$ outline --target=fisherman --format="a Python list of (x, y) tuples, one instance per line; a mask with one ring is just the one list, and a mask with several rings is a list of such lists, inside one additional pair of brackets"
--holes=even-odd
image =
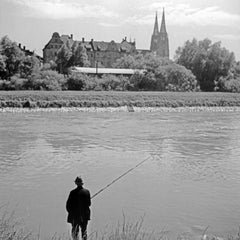
[(87, 226), (88, 222), (90, 219), (90, 210), (91, 200), (90, 193), (87, 189), (83, 188), (83, 182), (82, 178), (79, 176), (75, 179), (75, 183), (78, 187), (76, 188), (70, 192), (68, 199), (66, 203), (66, 207), (68, 214), (67, 222), (72, 224), (72, 236), (73, 240), (78, 240), (79, 230), (80, 227), (81, 229), (82, 240), (87, 240)]

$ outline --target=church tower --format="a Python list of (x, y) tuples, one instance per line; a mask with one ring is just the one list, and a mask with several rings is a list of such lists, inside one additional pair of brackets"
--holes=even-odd
[(155, 22), (152, 36), (151, 41), (150, 51), (155, 53), (156, 54), (158, 49), (159, 33), (158, 20), (157, 11), (156, 13)]
[(163, 8), (162, 20), (160, 30), (159, 32), (158, 26), (158, 22), (157, 13), (155, 19), (154, 30), (152, 36), (151, 42), (150, 51), (156, 54), (157, 56), (169, 58), (169, 42), (168, 35), (166, 30), (165, 15), (164, 9)]

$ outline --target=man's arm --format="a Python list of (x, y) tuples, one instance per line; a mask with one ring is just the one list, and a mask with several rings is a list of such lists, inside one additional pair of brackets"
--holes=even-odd
[(70, 192), (69, 196), (66, 203), (66, 208), (67, 212), (71, 212), (72, 200), (72, 193)]
[(89, 190), (86, 190), (86, 203), (89, 208), (91, 205), (91, 199)]

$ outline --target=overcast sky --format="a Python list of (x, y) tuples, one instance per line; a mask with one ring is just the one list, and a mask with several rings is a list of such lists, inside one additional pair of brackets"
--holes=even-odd
[(42, 50), (45, 44), (50, 40), (52, 33), (57, 31), (61, 34), (73, 34), (75, 40), (81, 40), (83, 36), (87, 40), (93, 39), (107, 41), (113, 40), (119, 43), (126, 35), (128, 39), (136, 40), (137, 48), (144, 49), (149, 49), (156, 11), (158, 12), (160, 26), (162, 10), (164, 6), (165, 11), (167, 31), (169, 35), (170, 49), (170, 57), (173, 57), (178, 46), (182, 46), (186, 40), (190, 40), (195, 37), (199, 40), (206, 38), (210, 39), (214, 42), (221, 41), (223, 46), (235, 53), (237, 60), (240, 60), (240, 0), (203, 0), (199, 1), (193, 0), (120, 0), (19, 0), (0, 0), (0, 37), (7, 35), (14, 41), (21, 43), (31, 50), (35, 50), (38, 54), (42, 55)]

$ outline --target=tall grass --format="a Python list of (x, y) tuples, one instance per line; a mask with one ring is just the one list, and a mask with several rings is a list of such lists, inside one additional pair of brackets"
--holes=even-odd
[[(167, 233), (163, 231), (152, 232), (150, 233), (143, 228), (143, 217), (139, 221), (133, 222), (126, 221), (125, 216), (122, 222), (118, 223), (116, 227), (101, 233), (96, 232), (89, 235), (88, 240), (190, 240), (194, 239), (185, 235), (180, 235), (175, 239), (169, 238)], [(0, 206), (0, 240), (41, 240), (40, 233), (34, 233), (27, 228), (24, 223), (23, 219), (19, 219), (15, 216), (15, 212), (3, 211)], [(206, 234), (207, 231), (203, 231), (203, 235), (196, 239), (203, 240), (221, 240), (224, 238), (219, 238), (215, 236), (211, 236)], [(59, 236), (58, 234), (54, 234), (53, 236), (48, 238), (48, 240), (71, 240), (71, 237), (67, 234), (63, 236)], [(240, 240), (240, 227), (237, 236), (228, 236), (223, 240)]]
[(31, 231), (27, 230), (21, 220), (16, 218), (14, 212), (10, 213), (6, 211), (5, 211), (1, 214), (0, 223), (0, 240), (30, 240), (37, 239), (32, 233)]

